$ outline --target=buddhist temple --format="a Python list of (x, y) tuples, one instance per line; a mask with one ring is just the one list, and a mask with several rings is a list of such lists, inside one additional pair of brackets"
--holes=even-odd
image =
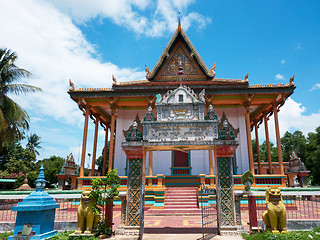
[[(95, 166), (98, 130), (102, 127), (105, 131), (105, 150), (102, 176), (111, 169), (116, 168), (122, 180), (121, 185), (125, 189), (128, 164), (125, 153), (120, 144), (126, 140), (124, 132), (132, 126), (133, 120), (140, 121), (146, 116), (160, 118), (158, 108), (163, 106), (157, 105), (158, 100), (162, 99), (180, 86), (182, 93), (177, 95), (177, 102), (183, 102), (186, 96), (182, 91), (199, 98), (204, 110), (203, 117), (213, 111), (221, 120), (224, 112), (228, 120), (237, 131), (237, 140), (239, 144), (232, 160), (235, 188), (243, 186), (240, 181), (241, 175), (248, 170), (254, 173), (255, 179), (253, 186), (286, 185), (286, 177), (282, 159), (278, 115), (279, 110), (284, 104), (286, 100), (294, 91), (294, 74), (288, 84), (273, 84), (251, 85), (249, 81), (249, 73), (238, 79), (232, 79), (216, 77), (216, 63), (211, 63), (212, 67), (208, 68), (181, 26), (179, 21), (178, 27), (156, 63), (151, 70), (145, 65), (145, 79), (123, 82), (118, 82), (113, 75), (113, 84), (111, 88), (76, 88), (70, 79), (70, 88), (68, 92), (72, 100), (76, 102), (84, 115), (84, 124), (80, 174), (78, 181), (78, 188), (90, 186), (90, 177), (84, 177), (84, 171), (86, 152), (88, 125), (92, 120), (95, 127), (92, 157), (92, 166), (91, 176), (94, 176)], [(158, 188), (164, 189), (168, 186), (190, 186), (199, 187), (201, 181), (214, 187), (216, 150), (203, 150), (195, 148), (187, 151), (167, 149), (169, 151), (148, 151), (146, 169), (146, 191)], [(277, 163), (271, 161), (268, 121), (272, 114), (275, 122), (276, 144), (279, 158)], [(265, 136), (268, 152), (268, 162), (260, 163), (258, 127), (262, 124), (265, 128)], [(251, 132), (254, 131), (257, 142), (258, 155), (255, 163), (253, 158)], [(177, 107), (167, 118), (187, 117), (191, 112), (182, 112)], [(195, 104), (191, 102), (190, 111)], [(106, 150), (110, 145), (108, 157)], [(178, 73), (182, 70), (183, 74)]]

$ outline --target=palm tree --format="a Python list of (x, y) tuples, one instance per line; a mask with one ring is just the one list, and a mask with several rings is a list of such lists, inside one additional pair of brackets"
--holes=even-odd
[(38, 150), (35, 149), (42, 149), (41, 145), (40, 147), (41, 142), (39, 141), (41, 137), (40, 137), (36, 134), (31, 134), (28, 138), (28, 142), (26, 146), (26, 147), (29, 151), (30, 152), (34, 154), (34, 156), (39, 155), (39, 154)]
[(22, 108), (15, 102), (11, 98), (6, 95), (9, 93), (13, 93), (18, 95), (23, 93), (41, 91), (41, 89), (37, 87), (29, 85), (23, 84), (18, 84), (12, 83), (15, 81), (25, 77), (30, 77), (31, 73), (24, 69), (20, 68), (15, 65), (15, 61), (17, 60), (17, 56), (15, 52), (12, 52), (8, 49), (0, 49), (0, 154), (2, 151), (2, 144), (5, 142), (13, 142), (21, 139), (24, 133), (24, 130), (29, 128), (29, 117), (26, 111)]

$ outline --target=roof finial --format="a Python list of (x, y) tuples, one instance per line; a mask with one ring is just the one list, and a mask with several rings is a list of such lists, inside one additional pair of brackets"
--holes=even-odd
[(181, 27), (180, 16), (180, 9), (179, 11), (179, 20), (178, 27), (178, 31), (181, 31)]

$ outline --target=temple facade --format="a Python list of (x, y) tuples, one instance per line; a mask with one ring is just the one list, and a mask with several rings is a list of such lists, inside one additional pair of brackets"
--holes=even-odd
[[(169, 123), (174, 119), (204, 120), (204, 116), (213, 111), (220, 121), (224, 112), (233, 127), (237, 132), (237, 140), (239, 144), (232, 160), (235, 186), (240, 185), (240, 175), (249, 170), (255, 174), (255, 185), (268, 185), (273, 184), (285, 186), (286, 177), (282, 159), (278, 115), (279, 110), (289, 96), (293, 93), (295, 88), (293, 75), (288, 84), (274, 84), (250, 85), (248, 74), (241, 79), (216, 78), (215, 64), (209, 69), (205, 64), (184, 31), (179, 24), (168, 44), (151, 70), (145, 65), (146, 79), (118, 83), (114, 76), (112, 88), (75, 88), (74, 84), (70, 81), (69, 95), (78, 105), (85, 116), (79, 184), (80, 188), (90, 185), (89, 177), (84, 177), (88, 125), (91, 117), (95, 126), (95, 132), (92, 156), (92, 167), (95, 166), (98, 128), (102, 127), (105, 131), (105, 150), (102, 176), (109, 170), (116, 168), (123, 181), (122, 184), (125, 188), (128, 165), (125, 153), (120, 143), (125, 142), (125, 135), (135, 119), (139, 121), (148, 116), (163, 120)], [(195, 148), (187, 151), (167, 149), (159, 151), (155, 149), (147, 152), (146, 171), (146, 183), (150, 188), (170, 186), (198, 186), (202, 181), (214, 187), (216, 150), (204, 150)], [(256, 163), (253, 158), (251, 132), (255, 131), (255, 138), (259, 140), (258, 129), (262, 123), (265, 128), (265, 136), (267, 144), (268, 158), (268, 163), (261, 163), (259, 151), (259, 141), (256, 142), (258, 151)], [(271, 161), (268, 122), (270, 115), (274, 115), (276, 137), (279, 160), (275, 163)], [(156, 103), (164, 99), (170, 94), (175, 96), (174, 100), (178, 103), (185, 102), (189, 107), (182, 109), (177, 107), (169, 113), (165, 111), (165, 106)], [(179, 139), (184, 133), (174, 133), (174, 126), (167, 132), (169, 137)], [(203, 134), (197, 128), (194, 133), (200, 139)], [(108, 139), (110, 140), (108, 157), (106, 152)], [(200, 105), (203, 112), (194, 110)], [(95, 172), (94, 167), (89, 175), (94, 176)], [(180, 89), (178, 94), (172, 94), (176, 89)], [(161, 140), (165, 140), (166, 136), (161, 136)], [(161, 114), (166, 112), (166, 116)]]

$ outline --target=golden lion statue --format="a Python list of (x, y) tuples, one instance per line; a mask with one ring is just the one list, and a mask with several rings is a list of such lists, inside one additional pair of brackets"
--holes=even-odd
[(78, 208), (77, 214), (78, 220), (78, 227), (76, 231), (75, 230), (75, 234), (80, 234), (82, 233), (87, 234), (91, 234), (92, 230), (96, 230), (98, 223), (100, 220), (100, 215), (98, 214), (94, 214), (92, 208), (92, 207), (95, 203), (94, 199), (93, 198), (89, 196), (91, 192), (91, 190), (84, 190), (81, 195), (80, 204)]
[(265, 197), (267, 207), (267, 211), (263, 213), (263, 221), (265, 222), (267, 231), (272, 231), (273, 234), (279, 233), (280, 230), (283, 233), (287, 233), (286, 222), (286, 208), (283, 201), (282, 197), (281, 192), (277, 187), (269, 187), (266, 192)]

